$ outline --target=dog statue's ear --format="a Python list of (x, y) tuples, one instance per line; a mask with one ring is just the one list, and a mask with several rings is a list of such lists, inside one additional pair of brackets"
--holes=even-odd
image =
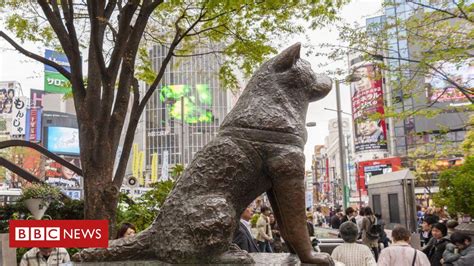
[(282, 72), (287, 70), (291, 68), (294, 64), (300, 57), (300, 55), (301, 43), (296, 43), (285, 50), (275, 57), (274, 62), (274, 69), (278, 72)]

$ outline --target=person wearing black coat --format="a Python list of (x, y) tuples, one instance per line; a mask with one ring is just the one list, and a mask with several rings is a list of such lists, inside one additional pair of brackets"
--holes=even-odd
[(356, 224), (355, 214), (355, 210), (351, 207), (347, 207), (345, 211), (345, 215), (341, 220), (341, 224), (345, 222), (350, 221)]
[(260, 252), (251, 234), (250, 229), (250, 222), (249, 222), (253, 214), (253, 212), (251, 208), (246, 208), (248, 209), (245, 209), (241, 216), (241, 218), (239, 224), (239, 228), (237, 232), (236, 232), (234, 236), (233, 243), (237, 245), (243, 250), (245, 250), (250, 253), (259, 252)]
[(443, 254), (446, 248), (447, 244), (451, 243), (447, 236), (447, 227), (441, 223), (437, 223), (432, 226), (432, 237), (422, 251), (425, 253), (430, 261), (431, 266), (442, 266), (441, 259), (443, 258)]

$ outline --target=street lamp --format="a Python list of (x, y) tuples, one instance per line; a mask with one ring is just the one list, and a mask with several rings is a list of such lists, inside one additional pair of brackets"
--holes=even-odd
[[(345, 169), (345, 158), (344, 146), (343, 141), (344, 141), (342, 125), (342, 114), (340, 99), (340, 80), (335, 80), (337, 107), (338, 136), (339, 152), (341, 178), (343, 185), (343, 206), (345, 210), (348, 204), (347, 199), (348, 192), (346, 176)], [(342, 82), (353, 82), (360, 81), (361, 77), (353, 75), (348, 75)]]

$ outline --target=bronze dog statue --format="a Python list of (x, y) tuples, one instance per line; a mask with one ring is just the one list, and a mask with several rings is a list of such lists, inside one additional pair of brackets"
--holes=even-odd
[(240, 215), (247, 206), (262, 193), (266, 192), (269, 198), (283, 237), (289, 248), (297, 254), (302, 262), (329, 265), (334, 264), (328, 254), (313, 252), (306, 224), (304, 180), (305, 160), (303, 151), (306, 140), (305, 118), (309, 102), (315, 101), (327, 95), (331, 88), (331, 81), (328, 77), (315, 75), (310, 68), (310, 64), (300, 58), (300, 43), (288, 48), (280, 54), (263, 64), (251, 79), (236, 105), (226, 117), (220, 128), (219, 134), (200, 151), (189, 165), (160, 210), (156, 219), (150, 227), (134, 237), (114, 241), (108, 249), (92, 249), (84, 250), (73, 257), (78, 261), (99, 261), (156, 259), (170, 263), (253, 263), (252, 259), (246, 252), (234, 247), (231, 243), (234, 233), (237, 229)]

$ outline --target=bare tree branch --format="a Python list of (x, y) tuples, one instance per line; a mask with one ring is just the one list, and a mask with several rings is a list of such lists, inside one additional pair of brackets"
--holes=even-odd
[(2, 31), (0, 31), (0, 36), (3, 38), (19, 52), (30, 58), (31, 58), (42, 63), (50, 66), (54, 68), (70, 81), (71, 81), (71, 73), (69, 72), (64, 68), (60, 65), (54, 62), (43, 57), (28, 51), (18, 44), (13, 40), (5, 33)]

